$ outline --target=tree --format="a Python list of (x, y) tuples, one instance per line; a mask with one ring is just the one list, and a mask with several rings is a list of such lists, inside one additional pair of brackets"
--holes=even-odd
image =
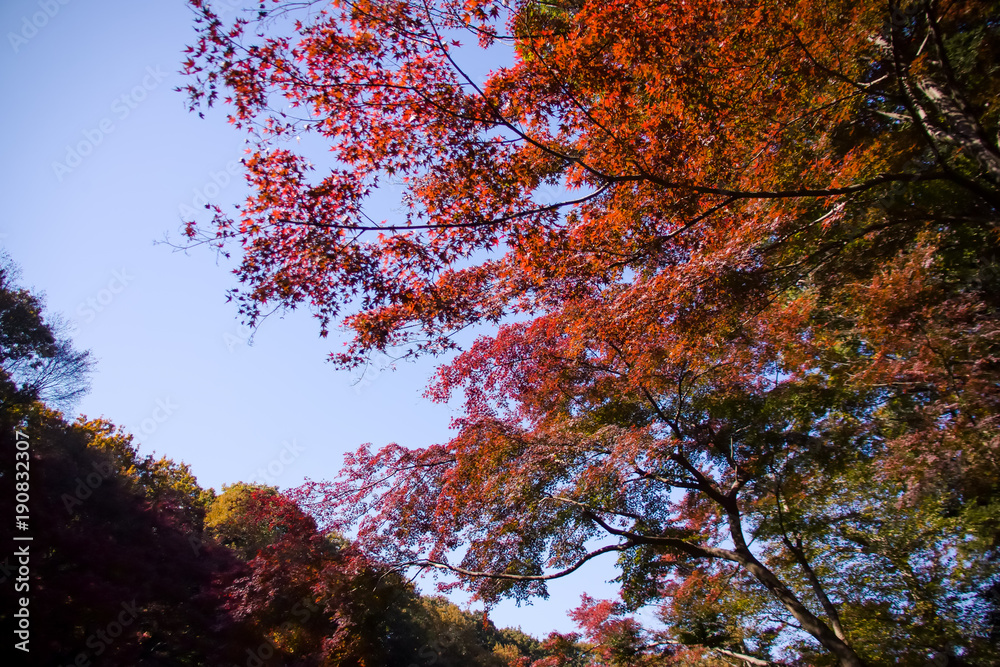
[[(18, 597), (29, 596), (32, 632), (25, 664), (100, 664), (125, 666), (251, 664), (310, 665), (440, 665), (498, 667), (506, 664), (491, 651), (502, 642), (516, 650), (534, 648), (531, 637), (489, 626), (444, 600), (423, 598), (394, 573), (370, 564), (344, 539), (319, 534), (313, 521), (272, 488), (236, 483), (217, 497), (201, 489), (185, 465), (141, 455), (129, 435), (105, 420), (65, 422), (60, 415), (37, 403), (1, 411), (2, 442), (13, 452), (15, 434), (27, 435), (28, 451), (30, 562), (29, 587), (15, 590), (13, 583), (24, 584), (16, 554), (0, 562), (0, 578), (4, 584), (0, 621), (10, 631)], [(12, 484), (0, 504), (13, 517), (15, 493)], [(15, 479), (11, 464), (0, 468), (0, 480)]]
[(73, 350), (41, 316), (41, 299), (13, 285), (13, 269), (10, 263), (0, 265), (4, 288), (0, 293), (0, 349), (9, 364), (0, 411), (0, 440), (11, 455), (0, 468), (0, 481), (8, 481), (0, 506), (31, 539), (16, 551), (27, 550), (30, 574), (24, 577), (17, 552), (0, 562), (0, 582), (5, 582), (0, 621), (9, 630), (17, 627), (18, 598), (30, 600), (32, 631), (26, 659), (32, 664), (183, 665), (225, 664), (368, 665), (432, 664), (497, 667), (539, 651), (536, 640), (513, 630), (499, 630), (442, 599), (424, 599), (394, 572), (370, 562), (344, 538), (318, 531), (315, 521), (272, 487), (236, 483), (219, 494), (201, 488), (188, 465), (141, 453), (132, 436), (108, 420), (81, 417), (72, 423), (34, 398), (46, 394), (44, 381), (17, 383), (53, 362), (52, 347)]
[[(419, 451), (396, 446), (353, 454), (338, 486), (306, 488), (317, 509), (342, 530), (357, 521), (359, 544), (388, 562), (457, 571), (482, 597), (545, 595), (544, 582), (605, 553), (617, 553), (626, 605), (633, 608), (734, 568), (809, 646), (845, 666), (888, 660), (866, 652), (865, 612), (853, 606), (816, 534), (804, 528), (849, 513), (829, 483), (858, 468), (876, 477), (854, 501), (924, 516), (924, 499), (938, 495), (964, 519), (949, 543), (980, 541), (979, 562), (998, 532), (991, 515), (1000, 485), (997, 226), (1000, 150), (997, 145), (997, 3), (956, 0), (877, 3), (758, 0), (685, 2), (332, 2), (285, 24), (299, 5), (285, 2), (228, 26), (201, 0), (192, 0), (201, 25), (187, 65), (192, 101), (213, 103), (223, 88), (234, 125), (247, 131), (254, 145), (245, 161), (253, 194), (234, 220), (217, 209), (213, 224), (186, 228), (193, 243), (238, 244), (243, 252), (234, 296), (251, 321), (273, 308), (309, 304), (326, 330), (335, 321), (354, 333), (348, 349), (332, 358), (347, 367), (396, 345), (407, 355), (453, 350), (455, 333), (475, 324), (498, 326), (442, 368), (429, 394), (440, 401), (459, 393), (466, 404), (453, 441)], [(403, 179), (405, 212), (398, 221), (372, 220), (364, 210), (388, 178)], [(461, 65), (469, 37), (482, 48), (507, 48), (512, 61), (479, 80)], [(955, 661), (974, 650), (946, 630), (923, 653), (951, 652)], [(313, 136), (332, 151), (332, 161), (307, 154)], [(994, 589), (991, 574), (976, 574), (977, 595)], [(894, 629), (899, 620), (884, 616), (872, 621)], [(771, 645), (751, 642), (764, 662)], [(796, 651), (788, 638), (773, 650)]]
[(245, 570), (227, 587), (225, 608), (233, 619), (232, 635), (238, 638), (232, 660), (252, 654), (263, 664), (328, 665), (426, 665), (498, 667), (541, 652), (536, 640), (514, 630), (499, 630), (444, 599), (422, 597), (395, 572), (368, 560), (346, 538), (320, 533), (314, 521), (291, 500), (270, 486), (238, 484), (226, 488), (213, 504), (206, 519), (210, 534), (245, 560)]
[[(14, 590), (18, 562), (13, 555), (2, 563), (5, 582), (0, 620), (9, 632), (14, 624), (15, 600), (24, 595), (30, 600), (31, 620), (30, 665), (83, 664), (85, 660), (110, 665), (190, 665), (217, 664), (230, 637), (217, 629), (222, 587), (216, 583), (234, 569), (235, 559), (224, 550), (192, 539), (196, 534), (187, 513), (174, 504), (163, 502), (158, 490), (143, 487), (144, 476), (135, 472), (149, 460), (137, 455), (128, 436), (106, 422), (65, 422), (58, 413), (38, 403), (0, 410), (0, 435), (5, 451), (13, 453), (16, 432), (27, 435), (29, 460), (16, 470), (29, 473), (28, 533), (31, 537), (29, 589)], [(0, 509), (15, 516), (13, 454), (0, 470), (0, 480), (10, 480), (0, 504)], [(136, 464), (123, 469), (112, 452), (123, 453)]]
[(58, 318), (44, 319), (43, 314), (43, 300), (17, 284), (20, 271), (9, 257), (0, 254), (0, 407), (7, 408), (19, 404), (28, 404), (35, 400), (43, 400), (55, 407), (67, 408), (89, 390), (89, 377), (93, 364), (89, 352), (75, 351), (68, 337), (68, 327)]
[(89, 420), (81, 416), (79, 424), (93, 434), (88, 447), (99, 451), (109, 459), (114, 470), (130, 488), (135, 493), (143, 498), (144, 503), (163, 517), (195, 535), (199, 535), (204, 531), (207, 511), (216, 497), (213, 489), (202, 489), (188, 464), (175, 462), (163, 456), (158, 459), (151, 455), (141, 455), (132, 435), (105, 419)]
[[(954, 501), (946, 497), (927, 497), (903, 511), (891, 485), (878, 484), (870, 466), (854, 464), (846, 472), (792, 491), (788, 486), (760, 512), (772, 514), (756, 534), (766, 565), (798, 590), (814, 589), (836, 612), (837, 624), (869, 664), (993, 664), (996, 658), (990, 584), (997, 566), (988, 545), (976, 544), (968, 516), (944, 506)], [(668, 581), (659, 615), (666, 629), (644, 628), (628, 615), (629, 607), (619, 602), (586, 600), (573, 615), (588, 639), (610, 660), (639, 656), (656, 664), (686, 664), (693, 656), (767, 663), (782, 649), (809, 665), (837, 664), (814, 645), (801, 639), (783, 616), (781, 607), (752, 576), (721, 560), (700, 563)], [(810, 493), (812, 502), (794, 498), (797, 493)]]
[(328, 665), (360, 665), (401, 664), (404, 658), (416, 654), (419, 643), (414, 624), (406, 622), (406, 611), (416, 604), (416, 594), (392, 573), (378, 570), (343, 539), (319, 533), (314, 520), (302, 512), (295, 503), (270, 486), (237, 484), (227, 488), (213, 503), (207, 522), (211, 535), (244, 559), (244, 569), (227, 587), (224, 608), (232, 620), (232, 633), (238, 637), (231, 660), (253, 659), (263, 664)]
[(243, 560), (247, 561), (253, 559), (264, 548), (280, 537), (269, 518), (256, 509), (264, 500), (279, 496), (276, 488), (267, 486), (239, 483), (231, 486), (224, 486), (220, 495), (212, 500), (206, 518), (206, 526), (212, 537), (235, 553)]

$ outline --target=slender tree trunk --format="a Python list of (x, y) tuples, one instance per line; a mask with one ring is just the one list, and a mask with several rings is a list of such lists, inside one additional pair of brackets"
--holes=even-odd
[(748, 551), (737, 550), (745, 560), (742, 565), (782, 603), (799, 623), (803, 629), (814, 637), (835, 656), (843, 667), (866, 667), (861, 659), (847, 643), (839, 638), (833, 630), (800, 602), (793, 592), (784, 585), (767, 567), (762, 564)]
[(743, 535), (741, 515), (734, 499), (728, 499), (726, 510), (730, 526), (730, 532), (740, 564), (774, 595), (799, 623), (802, 628), (814, 637), (837, 658), (842, 667), (865, 667), (865, 664), (852, 648), (825, 623), (808, 609), (788, 587), (768, 568), (764, 565), (752, 554)]

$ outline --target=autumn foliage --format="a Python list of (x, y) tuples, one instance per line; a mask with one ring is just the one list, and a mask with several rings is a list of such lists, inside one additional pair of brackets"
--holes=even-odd
[[(618, 557), (625, 609), (659, 603), (667, 633), (634, 648), (660, 660), (798, 661), (847, 665), (995, 660), (997, 505), (1000, 476), (997, 208), (1000, 203), (1000, 150), (997, 145), (997, 3), (959, 0), (667, 2), (380, 0), (261, 4), (259, 12), (227, 24), (202, 0), (191, 0), (200, 25), (186, 65), (193, 105), (223, 101), (252, 146), (244, 162), (252, 194), (238, 212), (188, 224), (189, 239), (240, 253), (235, 296), (250, 321), (275, 307), (310, 306), (323, 327), (344, 326), (352, 339), (332, 360), (344, 366), (360, 365), (371, 351), (394, 349), (404, 356), (455, 350), (457, 332), (479, 325), (484, 334), (441, 367), (428, 395), (464, 405), (452, 440), (420, 451), (396, 445), (352, 454), (339, 482), (304, 487), (301, 499), (337, 529), (357, 528), (360, 547), (388, 563), (451, 570), (483, 598), (543, 596), (546, 582), (606, 553)], [(373, 213), (391, 184), (402, 184), (401, 213), (387, 220)]]
[[(36, 665), (100, 664), (115, 667), (200, 666), (391, 667), (402, 665), (461, 667), (513, 667), (546, 654), (535, 639), (518, 631), (499, 628), (441, 598), (423, 597), (394, 571), (365, 557), (349, 540), (322, 532), (294, 501), (270, 487), (236, 483), (218, 495), (200, 488), (186, 465), (141, 454), (130, 436), (105, 420), (80, 420), (70, 425), (38, 403), (0, 412), (3, 433), (31, 432), (32, 516), (47, 528), (32, 541), (30, 589), (13, 590), (19, 566), (15, 555), (0, 561), (0, 625), (16, 628), (16, 599), (28, 592), (36, 612), (29, 649), (15, 664)], [(11, 479), (11, 466), (2, 467), (0, 479)], [(0, 508), (13, 512), (13, 502), (4, 499)], [(2, 442), (14, 449), (9, 435)]]
[[(394, 570), (367, 557), (346, 538), (323, 531), (291, 498), (272, 487), (239, 483), (216, 491), (201, 488), (188, 465), (143, 453), (132, 436), (106, 419), (80, 418), (72, 422), (36, 399), (39, 394), (64, 405), (70, 389), (80, 388), (72, 372), (34, 375), (29, 370), (78, 369), (66, 360), (87, 358), (67, 344), (51, 364), (52, 334), (40, 297), (16, 285), (9, 271), (0, 286), (0, 444), (8, 454), (0, 465), (0, 509), (9, 516), (28, 515), (29, 521), (12, 522), (5, 535), (20, 546), (0, 559), (0, 626), (18, 641), (9, 651), (17, 665), (139, 667), (385, 666), (515, 667), (545, 654), (537, 640), (516, 630), (500, 628), (442, 598), (422, 596)], [(30, 632), (25, 632), (23, 608), (29, 604)], [(24, 379), (59, 379), (40, 386)], [(4, 258), (0, 273), (14, 266)]]

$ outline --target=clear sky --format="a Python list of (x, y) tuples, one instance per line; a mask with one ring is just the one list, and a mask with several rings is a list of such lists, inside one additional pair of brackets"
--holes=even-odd
[[(185, 83), (179, 73), (182, 49), (193, 40), (193, 15), (181, 0), (4, 0), (0, 5), (0, 83), (5, 94), (0, 172), (5, 204), (0, 224), (0, 244), (23, 269), (22, 283), (46, 294), (48, 309), (74, 322), (77, 348), (90, 349), (99, 361), (92, 390), (77, 408), (89, 417), (105, 416), (135, 434), (142, 450), (189, 463), (202, 486), (216, 488), (239, 481), (260, 481), (288, 488), (307, 478), (332, 479), (345, 453), (363, 443), (420, 446), (445, 441), (454, 407), (433, 404), (421, 397), (433, 363), (404, 364), (395, 370), (374, 370), (361, 380), (326, 363), (326, 354), (340, 345), (339, 340), (318, 338), (318, 325), (304, 312), (268, 320), (250, 342), (224, 292), (235, 284), (230, 263), (203, 249), (181, 254), (155, 242), (167, 235), (178, 241), (182, 214), (207, 199), (229, 207), (247, 195), (237, 163), (243, 151), (243, 137), (227, 125), (222, 111), (207, 113), (204, 120), (186, 110), (186, 97), (173, 89)], [(614, 589), (603, 581), (614, 576), (610, 561), (587, 566), (552, 588), (552, 599), (525, 608), (506, 603), (492, 613), (493, 621), (543, 636), (552, 629), (571, 630), (565, 611), (576, 606), (583, 589), (597, 597), (610, 597)]]

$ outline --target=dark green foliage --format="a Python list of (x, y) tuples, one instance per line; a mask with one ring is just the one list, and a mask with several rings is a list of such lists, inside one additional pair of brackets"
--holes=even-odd
[(93, 363), (88, 353), (74, 350), (69, 340), (64, 335), (66, 327), (58, 318), (46, 318), (43, 314), (43, 299), (18, 285), (19, 269), (6, 255), (0, 253), (0, 408), (10, 408), (40, 399), (44, 400), (54, 407), (67, 407), (85, 393), (89, 386), (88, 377)]

